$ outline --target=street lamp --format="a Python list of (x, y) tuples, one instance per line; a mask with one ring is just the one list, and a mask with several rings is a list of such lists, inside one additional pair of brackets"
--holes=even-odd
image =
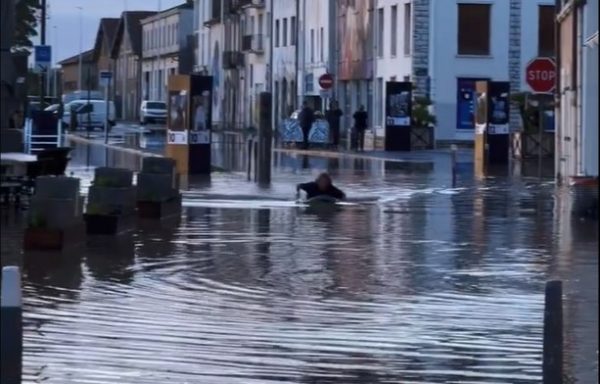
[(83, 78), (82, 80), (83, 74), (82, 64), (83, 60), (82, 42), (83, 16), (83, 7), (81, 6), (76, 6), (76, 7), (79, 11), (79, 53), (78, 76), (78, 90), (80, 91), (82, 90)]

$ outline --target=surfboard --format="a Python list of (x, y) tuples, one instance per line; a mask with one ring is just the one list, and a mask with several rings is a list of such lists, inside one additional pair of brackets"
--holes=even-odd
[(306, 201), (307, 204), (335, 204), (339, 202), (339, 200), (330, 196), (324, 195), (320, 195), (322, 196), (316, 196), (307, 200)]

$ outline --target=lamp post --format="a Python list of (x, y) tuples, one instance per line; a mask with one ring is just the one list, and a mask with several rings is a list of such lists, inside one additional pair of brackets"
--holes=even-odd
[[(52, 70), (53, 78), (53, 95), (55, 99), (58, 99), (57, 77), (57, 69), (55, 66)], [(55, 24), (52, 28), (53, 28), (54, 57), (58, 57), (58, 53), (56, 48), (58, 47), (58, 28)]]
[(83, 69), (82, 65), (83, 60), (82, 43), (82, 37), (83, 21), (82, 23), (83, 15), (83, 7), (81, 6), (76, 6), (76, 7), (79, 11), (79, 52), (78, 75), (78, 90), (80, 91), (82, 90), (83, 80)]

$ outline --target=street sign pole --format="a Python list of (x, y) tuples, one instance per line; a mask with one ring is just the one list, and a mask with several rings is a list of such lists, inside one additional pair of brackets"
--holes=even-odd
[(109, 135), (110, 127), (110, 123), (109, 118), (111, 105), (109, 103), (109, 99), (110, 87), (112, 76), (112, 71), (100, 71), (100, 84), (104, 86), (105, 92), (105, 106), (106, 104), (104, 127), (104, 136), (105, 144), (107, 144)]

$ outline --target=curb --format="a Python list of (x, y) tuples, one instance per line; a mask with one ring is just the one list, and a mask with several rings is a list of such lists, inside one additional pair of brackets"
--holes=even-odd
[(112, 144), (107, 144), (103, 142), (99, 142), (92, 139), (87, 139), (80, 136), (71, 134), (67, 134), (66, 139), (71, 141), (76, 142), (104, 147), (112, 150), (124, 152), (132, 154), (139, 155), (145, 157), (164, 157), (163, 155), (151, 152), (130, 148), (120, 146)]
[[(285, 148), (274, 148), (273, 151), (276, 152), (289, 154), (306, 155), (330, 158), (341, 158), (360, 159), (374, 161), (381, 161), (401, 163), (431, 163), (432, 159), (396, 158), (388, 158), (356, 153), (315, 150), (287, 149)], [(447, 156), (451, 156), (449, 152)]]

